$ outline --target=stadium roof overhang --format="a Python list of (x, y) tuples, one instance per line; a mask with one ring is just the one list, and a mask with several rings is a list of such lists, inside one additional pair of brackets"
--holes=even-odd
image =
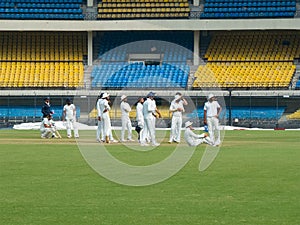
[(300, 30), (300, 18), (281, 18), (279, 19), (235, 19), (219, 20), (209, 19), (211, 20), (189, 19), (163, 20), (116, 20), (98, 21), (94, 20), (76, 21), (64, 21), (42, 20), (0, 20), (0, 30), (3, 31), (117, 31), (124, 30), (122, 31), (137, 30), (151, 30), (155, 31), (160, 30), (188, 30), (192, 31), (199, 30), (251, 30)]

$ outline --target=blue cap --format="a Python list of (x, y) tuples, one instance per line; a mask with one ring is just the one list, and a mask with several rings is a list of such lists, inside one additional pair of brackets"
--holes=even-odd
[(155, 93), (151, 91), (151, 92), (148, 93), (147, 97), (154, 97), (156, 93)]

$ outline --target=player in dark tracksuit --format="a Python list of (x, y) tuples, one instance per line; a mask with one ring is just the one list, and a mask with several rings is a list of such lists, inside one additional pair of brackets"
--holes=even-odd
[(53, 110), (52, 112), (50, 104), (50, 99), (51, 98), (48, 97), (44, 98), (44, 103), (42, 107), (41, 111), (43, 115), (43, 118), (47, 117), (47, 115), (51, 115), (53, 114)]

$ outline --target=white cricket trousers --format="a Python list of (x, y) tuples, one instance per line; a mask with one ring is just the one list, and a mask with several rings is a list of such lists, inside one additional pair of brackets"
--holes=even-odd
[(74, 132), (74, 136), (77, 137), (79, 137), (78, 128), (76, 123), (76, 119), (72, 119), (66, 118), (66, 122), (67, 134), (68, 137), (72, 137), (72, 133), (71, 131), (73, 127)]
[(207, 117), (207, 121), (209, 136), (212, 144), (217, 145), (221, 144), (220, 143), (220, 132), (219, 123), (219, 119), (215, 117)]
[(98, 125), (96, 135), (96, 140), (100, 142), (100, 140), (103, 141), (105, 140), (105, 138), (103, 134), (104, 133), (103, 128), (103, 123), (102, 119), (100, 122), (98, 119)]
[(152, 144), (154, 145), (158, 144), (156, 143), (155, 130), (155, 117), (151, 115), (147, 116), (149, 117), (144, 118), (144, 130), (141, 139), (141, 144), (145, 144), (146, 142), (146, 138), (148, 137), (148, 133), (149, 134)]
[(128, 135), (128, 140), (132, 140), (132, 126), (131, 121), (129, 117), (123, 117), (121, 118), (122, 122), (121, 138), (121, 141), (125, 141), (125, 132), (127, 129)]
[(110, 141), (113, 141), (114, 140), (112, 134), (111, 122), (109, 114), (109, 112), (105, 112), (107, 113), (103, 113), (102, 120), (103, 131), (104, 139), (107, 135), (108, 136)]
[(55, 132), (55, 128), (42, 128), (44, 129), (40, 129), (41, 133), (41, 137), (44, 138), (51, 138), (52, 136)]
[(173, 140), (177, 142), (180, 142), (181, 136), (182, 119), (182, 117), (180, 116), (172, 116), (171, 127), (170, 133), (170, 137), (169, 142), (172, 142)]

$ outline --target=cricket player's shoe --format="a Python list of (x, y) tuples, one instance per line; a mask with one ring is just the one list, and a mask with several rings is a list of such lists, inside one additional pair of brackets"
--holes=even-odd
[(144, 146), (149, 146), (149, 144), (147, 143), (142, 143), (139, 145)]
[(118, 143), (118, 141), (114, 140), (110, 140), (109, 143)]
[(211, 141), (209, 137), (208, 136), (204, 138), (203, 137), (203, 142), (210, 145), (214, 146), (214, 145)]
[(159, 143), (155, 143), (151, 145), (155, 147), (156, 147), (161, 145)]

